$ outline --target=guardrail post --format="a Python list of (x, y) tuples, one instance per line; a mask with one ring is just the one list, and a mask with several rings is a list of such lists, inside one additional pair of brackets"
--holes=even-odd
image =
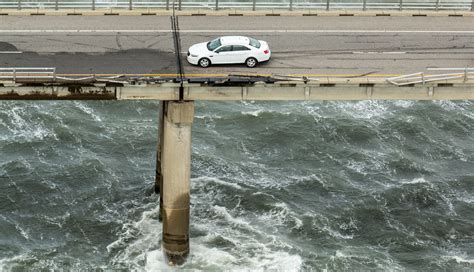
[(437, 0), (436, 3), (435, 10), (438, 11), (439, 10), (439, 6), (440, 0)]
[(466, 82), (468, 78), (468, 70), (467, 66), (464, 70), (464, 82)]
[(13, 80), (15, 84), (16, 82), (16, 68), (13, 68)]
[(326, 11), (329, 11), (330, 7), (330, 0), (327, 0), (326, 7)]
[(473, 0), (471, 6), (471, 11), (474, 11), (474, 0)]
[(366, 8), (367, 0), (364, 0), (363, 3), (363, 11), (366, 11)]
[(169, 10), (169, 0), (166, 0), (166, 10)]
[(402, 11), (403, 7), (403, 0), (400, 0), (399, 6), (399, 10)]
[(133, 6), (133, 0), (129, 0), (129, 10), (132, 10)]
[(95, 10), (95, 0), (92, 0), (92, 10)]
[(182, 8), (182, 0), (179, 0), (178, 3), (178, 10), (181, 10)]
[(21, 10), (21, 0), (18, 0), (18, 4), (17, 9), (20, 10)]
[(215, 5), (215, 10), (217, 11), (219, 8), (219, 2), (220, 1), (216, 0)]
[(289, 11), (292, 11), (293, 9), (293, 0), (290, 0), (289, 7)]
[(55, 3), (55, 10), (58, 10), (58, 1), (60, 0), (56, 0)]
[[(253, 0), (252, 10), (255, 11), (256, 9), (256, 0)], [(474, 0), (473, 0), (473, 1), (474, 1)]]

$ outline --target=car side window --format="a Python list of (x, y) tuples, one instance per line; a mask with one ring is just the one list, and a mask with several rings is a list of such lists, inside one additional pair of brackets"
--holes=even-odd
[(241, 45), (234, 45), (233, 47), (233, 51), (244, 51), (251, 50), (245, 46)]
[(225, 52), (233, 51), (232, 50), (232, 46), (230, 45), (226, 46), (224, 46), (222, 47), (215, 51), (218, 53)]

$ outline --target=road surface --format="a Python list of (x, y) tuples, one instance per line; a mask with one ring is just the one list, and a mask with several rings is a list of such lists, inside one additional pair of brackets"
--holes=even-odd
[[(474, 20), (469, 17), (224, 17), (189, 17), (179, 17), (183, 54), (192, 44), (209, 40), (222, 35), (246, 35), (268, 41), (273, 53), (271, 61), (254, 69), (246, 68), (242, 65), (231, 65), (215, 66), (205, 69), (191, 65), (184, 61), (186, 74), (205, 75), (236, 73), (249, 73), (322, 76), (343, 74), (356, 76), (369, 74), (383, 76), (424, 71), (429, 67), (474, 67)], [(0, 67), (57, 67), (58, 73), (74, 74), (175, 74), (176, 69), (169, 17), (153, 16), (3, 16), (0, 25)]]

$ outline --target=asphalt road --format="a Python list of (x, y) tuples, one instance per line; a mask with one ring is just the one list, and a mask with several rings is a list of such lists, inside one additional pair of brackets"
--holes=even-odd
[[(424, 71), (429, 67), (474, 67), (474, 19), (467, 17), (179, 17), (183, 53), (192, 44), (209, 40), (222, 35), (245, 35), (268, 41), (273, 53), (271, 61), (253, 69), (246, 68), (241, 65), (231, 65), (215, 66), (205, 69), (185, 63), (185, 72), (189, 74), (210, 74), (243, 73), (327, 75), (342, 74), (360, 75), (371, 74), (383, 75), (402, 74)], [(169, 17), (149, 16), (73, 16), (31, 16), (25, 17), (5, 16), (0, 18), (0, 67), (57, 67), (58, 73), (79, 74), (171, 74), (177, 72)]]

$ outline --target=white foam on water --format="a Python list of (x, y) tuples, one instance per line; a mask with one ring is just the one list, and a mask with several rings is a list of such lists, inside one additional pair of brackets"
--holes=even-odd
[(117, 252), (113, 259), (112, 263), (116, 265), (127, 266), (131, 268), (140, 268), (145, 264), (147, 252), (151, 252), (160, 248), (162, 225), (158, 220), (159, 208), (158, 202), (146, 205), (146, 211), (143, 212), (140, 220), (123, 224), (121, 232), (117, 240), (109, 244), (106, 248), (110, 255)]
[(170, 267), (166, 264), (162, 250), (151, 251), (146, 254), (146, 263), (144, 267), (146, 271), (182, 271), (180, 270), (191, 271), (251, 271), (300, 271), (303, 263), (302, 258), (299, 256), (280, 251), (276, 252), (266, 252), (252, 257), (248, 256), (237, 256), (215, 247), (211, 247), (204, 245), (197, 239), (191, 239), (190, 254), (186, 263), (179, 267)]
[(102, 120), (99, 115), (95, 113), (95, 110), (90, 107), (86, 106), (85, 103), (80, 102), (76, 101), (74, 101), (74, 106), (75, 106), (82, 111), (88, 115), (92, 117), (93, 120), (98, 122), (102, 122)]
[(30, 240), (30, 235), (29, 237), (28, 231), (27, 231), (21, 227), (18, 223), (15, 223), (15, 227), (26, 240)]
[(277, 226), (284, 227), (287, 223), (294, 225), (290, 228), (296, 229), (300, 229), (303, 225), (303, 221), (299, 218), (298, 214), (289, 209), (287, 204), (283, 202), (271, 203), (271, 205), (274, 206), (269, 212), (264, 214), (259, 217), (262, 221), (272, 222), (272, 226)]
[(242, 115), (248, 115), (257, 117), (262, 113), (269, 113), (273, 111), (271, 111), (260, 109), (256, 109), (258, 110), (251, 111), (241, 112)]
[(400, 183), (403, 184), (430, 184), (432, 183), (426, 180), (422, 177), (420, 178), (416, 178), (412, 180), (401, 180)]
[(472, 204), (474, 203), (474, 196), (470, 195), (465, 195), (461, 196), (459, 196), (456, 198), (459, 202), (460, 201), (467, 203)]
[(453, 255), (455, 256), (442, 256), (442, 258), (449, 260), (455, 260), (457, 263), (462, 264), (467, 264), (474, 265), (474, 259), (464, 256), (459, 256)]
[[(312, 217), (312, 227), (317, 230), (328, 234), (332, 237), (339, 239), (350, 240), (354, 238), (354, 235), (350, 234), (346, 235), (341, 233), (333, 228), (330, 223), (330, 219), (325, 216), (321, 214), (314, 214)], [(347, 224), (342, 228), (347, 228)]]
[(370, 246), (362, 248), (354, 247), (347, 247), (343, 249), (336, 250), (335, 254), (329, 258), (334, 262), (340, 262), (344, 263), (346, 267), (350, 267), (354, 262), (359, 263), (369, 263), (374, 262), (377, 267), (376, 271), (380, 270), (383, 271), (405, 271), (406, 269), (399, 264), (384, 250), (381, 250)]
[(240, 185), (222, 180), (215, 177), (203, 176), (195, 178), (191, 178), (191, 182), (203, 182), (207, 183), (211, 182), (220, 185), (231, 187), (238, 190), (243, 190), (243, 189)]
[(219, 115), (210, 113), (200, 113), (193, 116), (197, 119), (211, 119), (209, 120), (218, 119), (223, 119), (223, 117)]
[(442, 108), (447, 111), (454, 112), (458, 113), (459, 112), (463, 115), (469, 118), (474, 120), (474, 111), (471, 110), (472, 106), (473, 106), (472, 101), (463, 101), (461, 102), (457, 101), (445, 100), (442, 100), (438, 101), (434, 101), (432, 102), (438, 105)]
[[(204, 235), (190, 238), (190, 255), (187, 262), (183, 266), (171, 268), (166, 265), (161, 248), (161, 224), (157, 219), (159, 210), (156, 204), (148, 204), (140, 219), (136, 222), (124, 224), (119, 239), (108, 245), (107, 249), (110, 254), (114, 254), (113, 264), (119, 264), (133, 270), (160, 271), (173, 271), (177, 270), (202, 271), (214, 270), (239, 271), (299, 271), (303, 264), (302, 258), (297, 254), (290, 254), (287, 250), (293, 247), (277, 236), (262, 229), (262, 225), (253, 223), (245, 215), (241, 215), (234, 207), (231, 211), (223, 206), (206, 204), (206, 200), (200, 199), (198, 205), (207, 205), (211, 215), (206, 218), (198, 217), (191, 221), (191, 229), (195, 229)], [(226, 241), (233, 246), (216, 244), (216, 239)], [(192, 181), (201, 180), (215, 182), (207, 177), (200, 177)], [(285, 205), (281, 204), (277, 206), (284, 210)], [(234, 186), (224, 182), (224, 186)], [(205, 195), (204, 198), (213, 197), (210, 195)]]
[(350, 240), (354, 238), (354, 235), (352, 234), (344, 235), (328, 226), (325, 226), (321, 229), (323, 230), (329, 234), (331, 236), (335, 238), (347, 240)]
[(351, 118), (360, 119), (369, 119), (374, 122), (377, 118), (382, 118), (391, 113), (388, 108), (386, 104), (382, 102), (369, 100), (363, 100), (365, 101), (351, 102), (333, 102), (334, 107), (338, 109), (338, 110), (346, 115)]
[(0, 258), (0, 271), (10, 271), (14, 269), (12, 268), (15, 268), (19, 262), (23, 262), (26, 260), (32, 259), (31, 257), (26, 254), (20, 254), (10, 257)]
[(41, 122), (33, 122), (27, 119), (31, 118), (27, 112), (28, 108), (18, 107), (15, 106), (8, 111), (8, 115), (10, 123), (10, 125), (5, 125), (12, 134), (13, 132), (13, 136), (17, 138), (16, 141), (18, 141), (21, 139), (28, 142), (35, 140), (43, 140), (47, 137), (54, 137), (57, 141), (57, 136), (51, 130), (46, 128)]
[(395, 106), (403, 108), (409, 108), (415, 105), (416, 105), (417, 102), (416, 101), (406, 100), (396, 100), (392, 102)]
[(233, 217), (228, 211), (227, 208), (220, 206), (215, 205), (211, 207), (211, 208), (216, 214), (232, 225), (240, 227), (247, 229), (251, 231), (257, 231), (254, 227), (250, 225), (250, 223), (246, 221), (242, 218)]

